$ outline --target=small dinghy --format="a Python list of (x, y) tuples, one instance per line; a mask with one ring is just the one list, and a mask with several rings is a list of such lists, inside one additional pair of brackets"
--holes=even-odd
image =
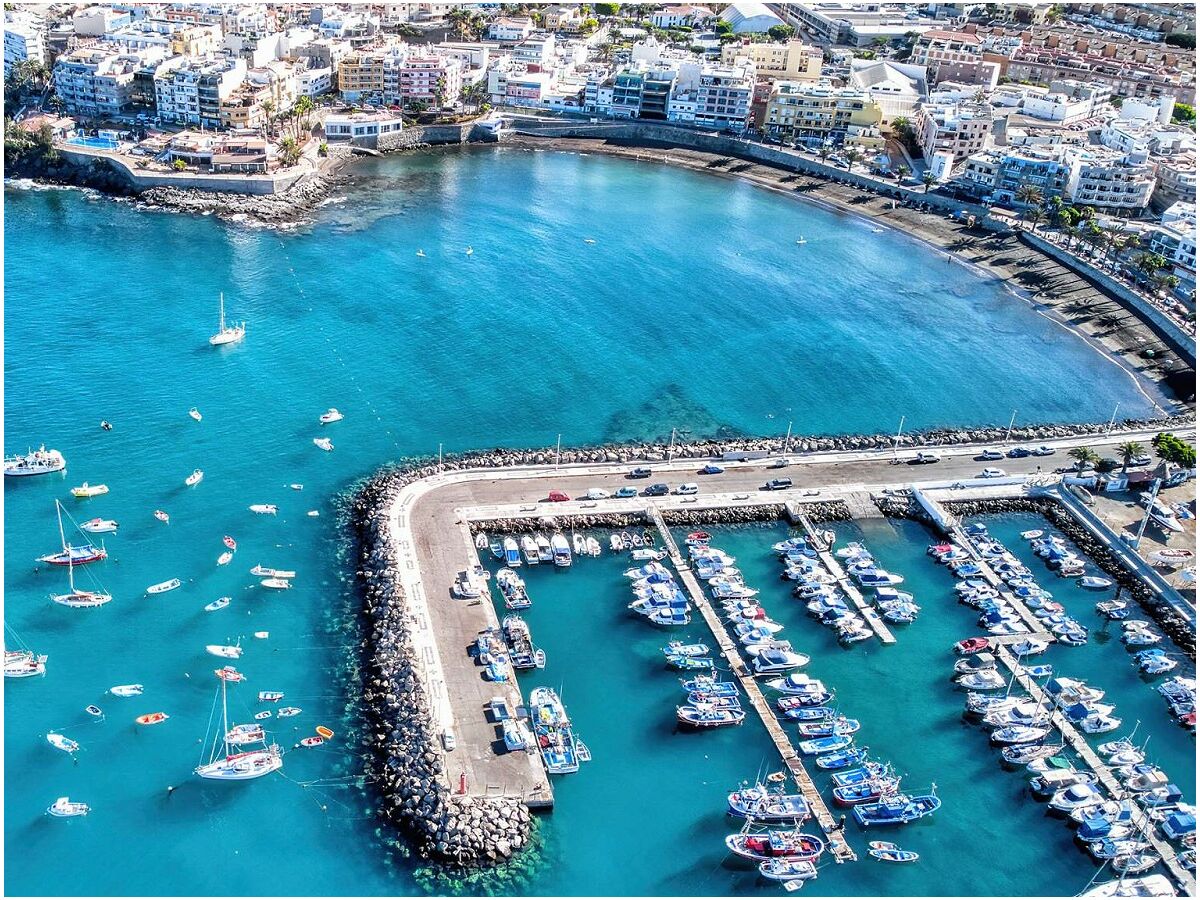
[(202, 420), (202, 415), (195, 406), (189, 409), (188, 414), (191, 418), (198, 422)]
[(326, 412), (319, 417), (320, 424), (325, 425), (334, 423), (343, 420), (345, 416), (335, 408), (329, 408)]
[(290, 489), (298, 491), (302, 491), (304, 487), (302, 483), (292, 483), (288, 485)]
[(300, 745), (304, 747), (313, 747), (318, 746), (324, 743), (324, 739), (319, 736), (311, 736), (305, 738), (300, 741)]
[(254, 717), (257, 720), (264, 720), (269, 718), (272, 716), (272, 712), (269, 710), (265, 710), (255, 714)]
[(323, 438), (313, 438), (313, 444), (323, 451), (329, 452), (334, 449), (333, 443), (330, 439), (321, 437)]
[(269, 631), (258, 631), (253, 634), (254, 638), (264, 640), (269, 638)]
[(141, 695), (144, 689), (142, 684), (131, 684), (127, 685), (120, 685), (110, 688), (108, 692), (113, 696), (122, 697), (131, 697)]
[(226, 565), (233, 560), (233, 553), (229, 551), (225, 551), (218, 558), (217, 563), (218, 567)]
[(232, 536), (226, 535), (223, 538), (223, 542), (226, 547), (231, 551), (236, 551), (237, 547), (237, 543)]
[(198, 484), (204, 479), (204, 472), (200, 469), (196, 468), (185, 480), (185, 485), (190, 487)]
[(272, 504), (253, 504), (249, 506), (249, 510), (254, 513), (262, 515), (276, 515), (278, 510), (276, 505)]
[(85, 816), (90, 812), (90, 808), (86, 803), (70, 801), (68, 797), (60, 797), (51, 806), (47, 808), (47, 813), (56, 817), (70, 817)]
[(165, 511), (159, 510), (155, 510), (154, 513), (155, 518), (165, 523), (169, 523), (170, 519), (169, 515)]
[(1112, 587), (1113, 581), (1106, 578), (1094, 576), (1085, 576), (1078, 579), (1078, 585), (1083, 588), (1095, 590), (1104, 590)]
[(1030, 541), (1037, 540), (1043, 537), (1045, 531), (1039, 530), (1029, 530), (1020, 533), (1020, 537), (1024, 540)]
[(874, 858), (887, 862), (916, 862), (919, 858), (919, 853), (903, 850), (893, 843), (881, 841), (874, 841), (869, 843), (869, 854)]
[(89, 705), (85, 708), (85, 712), (96, 718), (102, 718), (104, 715), (102, 709), (95, 705)]
[(83, 530), (92, 533), (109, 533), (116, 532), (118, 528), (118, 522), (111, 520), (107, 520), (100, 518), (95, 518), (84, 523), (80, 526)]
[(218, 611), (227, 607), (231, 601), (231, 597), (221, 597), (206, 605), (204, 608), (206, 612)]
[(285, 707), (277, 710), (277, 716), (280, 718), (292, 717), (300, 714), (302, 710), (296, 707)]
[(259, 702), (277, 702), (284, 697), (284, 693), (277, 691), (260, 691), (258, 695)]
[(319, 517), (320, 513), (319, 510), (310, 510), (305, 514), (309, 517)]
[(146, 590), (146, 594), (157, 594), (174, 590), (181, 586), (181, 582), (177, 577), (169, 580), (149, 586)]
[(758, 869), (760, 875), (767, 879), (784, 882), (788, 884), (812, 879), (817, 877), (816, 865), (810, 860), (787, 858), (764, 859), (760, 863)]
[(221, 645), (206, 645), (206, 651), (212, 655), (224, 658), (238, 659), (242, 654), (242, 650), (239, 646)]
[(317, 726), (315, 729), (316, 733), (325, 740), (331, 740), (334, 736), (334, 732), (325, 726)]
[(151, 725), (158, 724), (168, 719), (169, 715), (163, 712), (156, 712), (136, 717), (135, 722), (140, 725)]
[(46, 735), (47, 742), (53, 747), (69, 754), (75, 753), (79, 748), (78, 743), (56, 732), (51, 732)]
[(260, 585), (268, 589), (281, 590), (286, 590), (292, 587), (291, 582), (284, 578), (265, 578), (260, 581)]
[(109, 488), (105, 484), (93, 485), (89, 485), (86, 481), (82, 485), (72, 488), (71, 492), (74, 497), (82, 499), (103, 495), (109, 492)]

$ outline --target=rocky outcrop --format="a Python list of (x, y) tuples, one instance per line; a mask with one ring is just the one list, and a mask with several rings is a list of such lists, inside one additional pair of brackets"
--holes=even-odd
[(348, 183), (347, 177), (333, 170), (328, 171), (299, 182), (280, 193), (259, 195), (202, 190), (192, 188), (158, 187), (149, 188), (137, 195), (137, 205), (149, 209), (163, 209), (200, 214), (209, 213), (230, 221), (253, 220), (264, 224), (279, 225), (294, 222), (307, 216), (336, 188)]
[(1013, 498), (1007, 499), (973, 500), (943, 502), (944, 506), (956, 516), (968, 516), (1015, 512), (1033, 512), (1041, 515), (1066, 536), (1129, 595), (1133, 597), (1173, 641), (1195, 662), (1195, 636), (1188, 622), (1167, 603), (1160, 598), (1134, 573), (1127, 568), (1118, 555), (1058, 503), (1048, 498)]

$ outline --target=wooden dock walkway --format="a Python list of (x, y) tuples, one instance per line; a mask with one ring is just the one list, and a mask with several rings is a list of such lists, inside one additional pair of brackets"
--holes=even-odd
[(759, 715), (784, 763), (808, 803), (813, 815), (827, 838), (828, 849), (838, 863), (857, 860), (857, 855), (846, 841), (843, 830), (829, 809), (787, 734), (742, 656), (740, 648), (735, 644), (688, 563), (681, 553), (658, 508), (652, 505), (647, 511), (657, 528), (682, 584), (696, 608), (701, 612), (729, 667), (745, 692), (750, 703)]
[(966, 551), (980, 568), (984, 579), (996, 589), (1001, 596), (1017, 613), (1032, 633), (1037, 633), (1043, 639), (1053, 643), (1058, 639), (1052, 634), (1048, 633), (1042, 623), (1032, 612), (1021, 599), (1011, 592), (1006, 584), (996, 573), (991, 566), (978, 552), (960, 523), (951, 532), (954, 541)]
[(799, 515), (799, 523), (804, 529), (812, 547), (826, 547), (818, 551), (818, 556), (822, 563), (836, 579), (841, 590), (851, 601), (882, 643), (886, 645), (894, 644), (896, 639), (873, 605), (868, 603), (858, 588), (845, 572), (829, 547), (825, 546), (825, 542), (805, 516)]
[[(1118, 800), (1130, 797), (1129, 793), (1079, 731), (1054, 704), (1033, 678), (1023, 673), (1020, 662), (1009, 652), (1006, 646), (998, 645), (995, 652), (998, 659), (1011, 671), (1022, 688), (1040, 704), (1052, 710), (1051, 723), (1078, 754), (1082, 760), (1097, 776), (1100, 782), (1112, 798)], [(1135, 822), (1142, 836), (1162, 858), (1162, 863), (1179, 886), (1184, 889), (1186, 896), (1196, 896), (1195, 878), (1176, 860), (1176, 851), (1162, 836), (1148, 815)]]

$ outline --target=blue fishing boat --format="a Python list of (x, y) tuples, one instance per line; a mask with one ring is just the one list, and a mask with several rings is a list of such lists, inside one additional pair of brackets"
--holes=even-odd
[(686, 671), (712, 669), (714, 664), (712, 659), (706, 657), (702, 658), (678, 654), (669, 654), (666, 658), (667, 663), (674, 668)]
[(867, 761), (867, 748), (851, 748), (845, 750), (823, 755), (816, 757), (815, 762), (818, 768), (829, 770), (836, 770), (846, 768)]
[(677, 710), (677, 719), (683, 724), (690, 727), (701, 728), (719, 727), (742, 724), (745, 718), (745, 712), (739, 708), (730, 709), (702, 706), (679, 706)]
[(503, 554), (503, 558), (507, 567), (512, 568), (519, 567), (522, 563), (519, 546), (516, 540), (512, 536), (504, 539), (502, 546)]
[(806, 755), (828, 754), (847, 748), (853, 743), (853, 737), (842, 735), (833, 736), (802, 741), (798, 745), (799, 750)]
[(870, 781), (884, 774), (885, 768), (882, 764), (874, 762), (867, 762), (864, 766), (845, 772), (837, 772), (831, 776), (831, 780), (835, 787), (851, 786)]
[(580, 760), (577, 751), (577, 745), (566, 710), (556, 692), (546, 686), (533, 689), (530, 695), (531, 721), (537, 744), (549, 774), (566, 774), (578, 771)]
[(801, 722), (798, 730), (800, 738), (821, 738), (854, 734), (861, 728), (858, 720), (841, 717), (832, 718), (811, 722)]
[(504, 543), (501, 541), (491, 541), (489, 548), (493, 558), (500, 560), (505, 560), (505, 554)]
[(707, 645), (703, 643), (696, 643), (686, 644), (680, 641), (673, 641), (660, 649), (666, 657), (676, 656), (695, 657), (700, 657), (708, 655), (710, 651)]
[(796, 707), (788, 708), (783, 710), (784, 714), (787, 718), (804, 722), (820, 721), (831, 717), (835, 714), (832, 708), (824, 706), (816, 707)]
[(717, 696), (738, 696), (738, 690), (736, 682), (717, 681), (711, 676), (700, 676), (681, 682), (683, 689), (689, 693), (702, 693)]
[(836, 787), (832, 791), (835, 802), (843, 806), (855, 806), (862, 803), (876, 801), (886, 793), (893, 792), (898, 788), (899, 780), (893, 777), (877, 777), (852, 785)]
[(753, 787), (742, 789), (728, 794), (728, 814), (738, 818), (749, 818), (758, 823), (771, 824), (788, 824), (799, 825), (811, 815), (807, 800), (800, 794), (786, 794), (781, 791), (771, 790), (759, 783)]
[(854, 806), (854, 816), (862, 827), (906, 824), (931, 814), (941, 807), (941, 802), (934, 792), (927, 795), (912, 796), (905, 794), (894, 794), (886, 796), (875, 802)]
[(893, 843), (880, 841), (869, 842), (869, 855), (882, 861), (889, 862), (916, 862), (919, 858), (919, 854), (913, 851), (903, 850)]

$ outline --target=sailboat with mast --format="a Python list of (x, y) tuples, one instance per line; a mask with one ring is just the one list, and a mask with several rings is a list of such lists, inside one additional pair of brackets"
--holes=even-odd
[[(45, 675), (46, 669), (47, 655), (36, 653), (29, 648), (11, 626), (5, 623), (6, 643), (4, 655), (4, 678), (20, 678)], [(8, 649), (8, 643), (15, 645), (18, 649)]]
[(51, 594), (51, 600), (58, 604), (74, 608), (88, 608), (101, 606), (113, 600), (111, 594), (103, 591), (78, 590), (74, 582), (74, 561), (69, 554), (62, 523), (62, 506), (56, 499), (60, 537), (65, 553), (68, 557), (67, 561), (70, 592), (65, 594)]
[(227, 685), (233, 679), (228, 668), (215, 671), (220, 681), (222, 714), (220, 731), (215, 735), (207, 762), (200, 765), (194, 770), (195, 774), (206, 779), (233, 781), (248, 780), (263, 776), (282, 768), (283, 760), (281, 750), (277, 744), (266, 745), (265, 731), (261, 736), (254, 735), (263, 745), (261, 749), (241, 750), (242, 745), (246, 743), (244, 730), (230, 730), (227, 706)]
[(81, 565), (106, 559), (108, 554), (103, 545), (97, 547), (89, 542), (77, 547), (67, 544), (62, 525), (62, 507), (60, 502), (56, 499), (61, 544), (62, 548), (60, 552), (46, 555), (38, 558), (38, 562), (43, 562), (53, 565)]
[(219, 322), (218, 332), (208, 339), (211, 346), (220, 346), (238, 343), (245, 337), (246, 325), (244, 321), (237, 324), (226, 325), (223, 296), (223, 291), (220, 295)]

